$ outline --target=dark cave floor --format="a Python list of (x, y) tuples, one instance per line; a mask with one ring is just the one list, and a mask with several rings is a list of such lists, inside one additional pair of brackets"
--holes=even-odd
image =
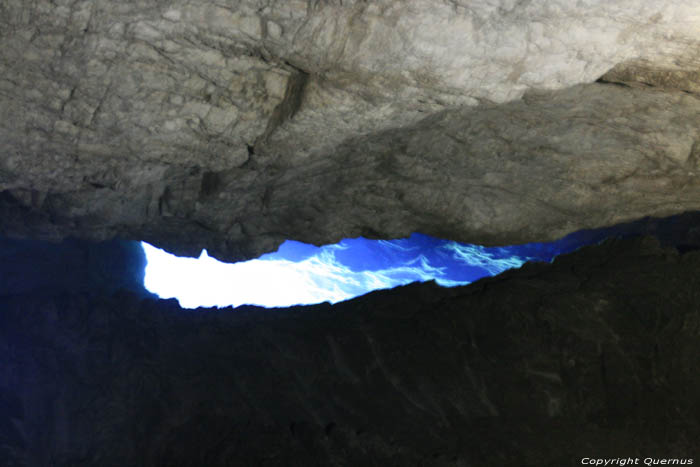
[(130, 291), (41, 290), (0, 296), (0, 464), (11, 466), (114, 466), (369, 465), (554, 466), (579, 465), (582, 457), (629, 457), (690, 458), (699, 454), (700, 420), (700, 252), (661, 247), (656, 239), (646, 237), (609, 241), (560, 257), (551, 264), (531, 264), (464, 287), (445, 289), (428, 282), (374, 293), (345, 302), (287, 309), (181, 310), (174, 300), (161, 301)]

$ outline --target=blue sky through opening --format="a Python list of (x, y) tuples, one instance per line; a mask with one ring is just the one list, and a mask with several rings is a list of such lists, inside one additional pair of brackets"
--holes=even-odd
[(144, 284), (148, 290), (162, 298), (176, 298), (183, 308), (240, 306), (246, 304), (275, 307), (342, 301), (379, 289), (390, 288), (418, 281), (434, 280), (439, 284), (447, 287), (467, 284), (485, 276), (495, 275), (508, 269), (519, 267), (527, 261), (550, 261), (559, 254), (570, 252), (584, 245), (598, 242), (609, 236), (607, 230), (577, 232), (555, 242), (498, 247), (486, 247), (443, 240), (416, 233), (405, 239), (389, 240), (345, 239), (337, 244), (318, 247), (288, 240), (275, 252), (250, 261), (235, 263), (223, 263), (209, 257), (205, 249), (199, 258), (177, 257), (143, 242), (143, 246), (148, 260)]

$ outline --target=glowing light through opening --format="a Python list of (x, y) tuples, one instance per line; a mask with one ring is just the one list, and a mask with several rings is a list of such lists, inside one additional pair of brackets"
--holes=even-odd
[(144, 284), (149, 291), (163, 298), (176, 298), (183, 308), (239, 306), (245, 304), (276, 307), (318, 303), (327, 301), (333, 303), (362, 295), (373, 290), (389, 288), (417, 281), (435, 280), (438, 284), (447, 287), (467, 284), (485, 276), (497, 274), (507, 269), (520, 267), (525, 261), (550, 261), (557, 255), (605, 238), (605, 231), (572, 234), (557, 242), (491, 248), (442, 240), (419, 234), (413, 234), (407, 239), (374, 241), (361, 238), (344, 240), (335, 245), (316, 247), (293, 241), (286, 241), (278, 251), (250, 261), (227, 264), (210, 257), (204, 249), (199, 259), (177, 257), (143, 242), (143, 246), (148, 260)]

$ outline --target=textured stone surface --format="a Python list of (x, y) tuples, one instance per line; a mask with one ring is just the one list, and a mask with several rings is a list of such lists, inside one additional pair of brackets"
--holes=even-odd
[(100, 466), (389, 465), (555, 467), (580, 465), (580, 457), (698, 458), (700, 390), (700, 251), (679, 254), (648, 239), (608, 242), (556, 260), (553, 264), (536, 264), (461, 288), (443, 289), (429, 283), (374, 293), (342, 304), (286, 309), (180, 310), (174, 301), (141, 300), (129, 293), (91, 298), (76, 293), (14, 295), (0, 300), (0, 463), (9, 466)]
[[(697, 92), (700, 7), (695, 1), (444, 1), (438, 0), (330, 1), (144, 2), (6, 0), (0, 1), (0, 232), (58, 239), (71, 235), (99, 239), (120, 235), (154, 242), (179, 252), (195, 254), (204, 246), (222, 258), (241, 259), (269, 251), (286, 238), (324, 243), (352, 235), (396, 236), (419, 230), (481, 243), (540, 240), (581, 228), (649, 215), (697, 209), (698, 99), (681, 91)], [(569, 88), (604, 76), (607, 81), (652, 84), (657, 88), (618, 89), (599, 85)], [(535, 90), (536, 97), (518, 101), (525, 92)]]

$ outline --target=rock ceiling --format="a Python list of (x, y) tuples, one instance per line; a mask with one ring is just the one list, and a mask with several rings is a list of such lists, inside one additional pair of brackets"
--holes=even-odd
[(180, 253), (195, 254), (204, 246), (220, 258), (244, 259), (272, 250), (286, 238), (325, 244), (346, 236), (395, 237), (418, 231), (464, 241), (492, 244), (551, 239), (578, 229), (607, 225), (648, 215), (667, 215), (700, 208), (700, 3), (688, 0), (555, 1), (499, 0), (384, 0), (375, 2), (339, 0), (142, 1), (72, 0), (1, 0), (0, 13), (0, 233), (54, 239), (71, 235), (95, 239), (122, 237), (147, 240)]

